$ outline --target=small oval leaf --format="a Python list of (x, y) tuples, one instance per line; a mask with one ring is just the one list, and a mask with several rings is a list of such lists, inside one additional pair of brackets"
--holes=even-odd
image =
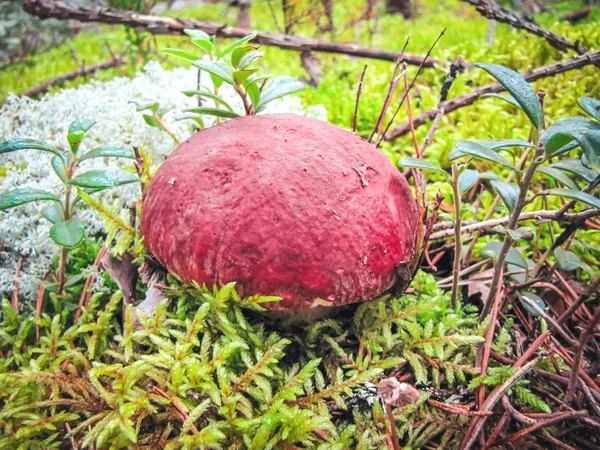
[(491, 180), (490, 184), (502, 199), (505, 205), (510, 212), (514, 210), (519, 194), (519, 190), (517, 186), (513, 184), (506, 183), (501, 181)]
[(256, 37), (256, 34), (253, 34), (246, 36), (233, 43), (224, 49), (219, 55), (220, 58), (222, 58), (231, 52), (235, 49), (244, 45)]
[(192, 39), (199, 40), (205, 40), (210, 42), (210, 35), (209, 35), (205, 32), (201, 30), (191, 29), (184, 29), (184, 33)]
[(189, 62), (193, 62), (201, 59), (201, 57), (192, 53), (182, 50), (174, 48), (167, 48), (162, 50), (162, 53), (181, 59), (185, 60)]
[(581, 191), (563, 188), (558, 188), (556, 189), (550, 189), (545, 192), (549, 195), (554, 195), (574, 200), (579, 201), (600, 210), (600, 199)]
[(46, 200), (60, 202), (60, 199), (48, 192), (40, 189), (24, 188), (17, 188), (0, 194), (0, 210), (3, 210), (22, 205), (30, 202)]
[(481, 68), (486, 71), (496, 79), (512, 96), (522, 108), (533, 125), (538, 129), (542, 128), (543, 118), (543, 113), (541, 105), (534, 90), (526, 79), (519, 73), (498, 64), (476, 63), (475, 66)]
[(104, 157), (112, 157), (134, 159), (135, 155), (131, 146), (114, 144), (107, 144), (92, 150), (85, 154), (81, 157), (81, 161), (93, 158)]
[(25, 150), (29, 149), (38, 150), (49, 152), (60, 156), (60, 152), (42, 142), (37, 140), (21, 138), (11, 139), (13, 140), (6, 141), (0, 144), (0, 154), (20, 150)]
[(85, 231), (83, 226), (77, 218), (73, 218), (68, 221), (63, 221), (55, 223), (50, 230), (50, 236), (54, 242), (63, 247), (70, 248), (77, 247), (83, 240), (85, 236)]
[(588, 114), (594, 118), (598, 121), (600, 121), (600, 101), (590, 97), (581, 97), (577, 99), (578, 105)]
[(186, 109), (185, 112), (189, 112), (204, 115), (209, 115), (218, 117), (229, 118), (235, 118), (240, 117), (238, 114), (228, 110), (224, 110), (216, 108), (206, 107), (198, 107), (194, 108)]
[[(523, 269), (528, 270), (528, 265), (526, 260), (519, 251), (512, 247), (509, 250), (505, 259), (505, 264), (514, 265)], [(489, 257), (492, 257), (496, 261), (503, 245), (503, 242), (493, 241), (486, 244), (482, 250), (482, 253)]]
[(572, 173), (581, 177), (590, 183), (594, 181), (598, 174), (592, 170), (586, 167), (582, 164), (581, 160), (577, 159), (567, 159), (565, 160), (561, 160), (557, 162), (550, 165), (550, 167), (558, 169), (564, 171)]
[(137, 182), (138, 178), (136, 175), (124, 172), (115, 172), (103, 170), (93, 170), (80, 174), (71, 180), (70, 184), (86, 188), (99, 189), (114, 187), (129, 183)]
[(545, 174), (553, 178), (565, 186), (571, 189), (579, 190), (579, 186), (564, 173), (556, 168), (548, 166), (539, 166), (537, 171)]
[(268, 103), (276, 99), (295, 92), (305, 88), (305, 84), (291, 77), (283, 76), (273, 78), (267, 87), (261, 92), (259, 103), (257, 107), (257, 111), (261, 110)]
[(209, 73), (214, 76), (227, 83), (233, 85), (232, 71), (231, 67), (222, 61), (213, 61), (205, 59), (200, 59), (193, 62), (194, 66)]
[(48, 220), (52, 223), (56, 223), (63, 220), (63, 211), (61, 205), (58, 203), (53, 203), (43, 208), (42, 212), (42, 216)]
[(432, 170), (437, 172), (442, 173), (446, 176), (448, 176), (448, 174), (445, 170), (438, 166), (432, 163), (422, 160), (415, 159), (415, 158), (406, 157), (399, 160), (399, 165), (403, 167), (414, 168), (425, 170)]
[(517, 172), (519, 172), (519, 170), (503, 157), (494, 151), (482, 145), (472, 141), (458, 141), (454, 148), (448, 156), (448, 160), (453, 160), (466, 155), (472, 156), (481, 159), (487, 160), (492, 162), (496, 162)]
[(459, 189), (462, 194), (466, 193), (473, 187), (480, 177), (480, 173), (476, 170), (466, 169), (459, 176), (458, 183), (459, 181)]
[(535, 317), (541, 316), (545, 312), (546, 305), (543, 299), (537, 295), (531, 292), (527, 291), (518, 291), (517, 294), (519, 298), (525, 309)]
[(65, 165), (64, 160), (62, 156), (54, 156), (51, 160), (51, 165), (57, 175), (61, 180), (64, 183), (68, 182), (67, 181), (67, 177)]
[(561, 269), (568, 271), (572, 271), (578, 269), (581, 265), (581, 259), (574, 253), (570, 251), (564, 250), (559, 247), (554, 250), (554, 255)]
[(233, 112), (232, 107), (224, 100), (220, 97), (212, 93), (204, 91), (194, 90), (190, 90), (186, 91), (183, 91), (183, 94), (191, 98), (193, 95), (197, 95), (200, 97), (204, 97), (209, 98), (218, 103), (224, 106), (228, 110)]

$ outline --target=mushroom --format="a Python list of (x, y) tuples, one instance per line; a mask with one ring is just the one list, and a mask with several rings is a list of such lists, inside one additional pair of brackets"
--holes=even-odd
[(199, 132), (181, 144), (160, 167), (152, 180), (143, 205), (141, 229), (147, 248), (160, 263), (181, 279), (211, 286), (235, 281), (240, 296), (264, 295), (281, 297), (281, 301), (265, 303), (268, 309), (283, 311), (298, 311), (312, 308), (337, 306), (373, 299), (392, 288), (409, 284), (410, 271), (405, 270), (415, 260), (421, 227), (418, 205), (405, 178), (380, 151), (359, 136), (328, 123), (290, 114), (274, 114), (237, 118)]

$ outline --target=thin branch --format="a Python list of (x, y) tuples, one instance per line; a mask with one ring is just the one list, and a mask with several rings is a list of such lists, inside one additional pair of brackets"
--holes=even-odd
[(574, 303), (559, 317), (558, 322), (560, 324), (564, 323), (583, 303), (583, 302), (591, 297), (595, 292), (596, 294), (600, 285), (600, 273), (586, 289), (582, 292)]
[(357, 126), (357, 120), (359, 103), (362, 90), (363, 83), (366, 71), (368, 67), (369, 66), (365, 65), (361, 74), (357, 90), (356, 100), (355, 105), (353, 121), (353, 132), (356, 132)]
[[(518, 369), (508, 380), (501, 385), (498, 385), (490, 394), (482, 406), (480, 411), (490, 411), (510, 388), (536, 366), (540, 362), (541, 358), (539, 356)], [(466, 433), (460, 448), (463, 450), (469, 450), (473, 445), (475, 441), (478, 437), (486, 421), (487, 417), (479, 416), (474, 418), (474, 419)]]
[(122, 61), (114, 58), (107, 61), (92, 65), (80, 68), (76, 70), (59, 76), (47, 81), (42, 84), (23, 93), (22, 95), (29, 97), (36, 97), (46, 92), (51, 88), (75, 79), (79, 77), (88, 76), (98, 71), (116, 67), (124, 63)]
[[(383, 134), (381, 134), (377, 142), (376, 146), (378, 147), (387, 134), (391, 125), (392, 125), (406, 98), (409, 94), (413, 87), (419, 75), (422, 68), (424, 67), (428, 60), (432, 51), (445, 33), (447, 28), (444, 28), (433, 43), (428, 50), (413, 79), (408, 89), (404, 93), (402, 98), (397, 108), (385, 129)], [(411, 125), (409, 121), (409, 130)]]
[[(184, 35), (184, 29), (196, 29), (221, 38), (241, 38), (251, 34), (256, 34), (255, 41), (263, 45), (279, 47), (283, 49), (303, 52), (308, 51), (343, 54), (360, 57), (396, 62), (399, 52), (384, 50), (343, 43), (319, 41), (308, 38), (275, 33), (254, 31), (246, 28), (233, 27), (223, 24), (192, 19), (176, 18), (139, 14), (131, 12), (98, 7), (83, 7), (50, 0), (25, 0), (23, 7), (26, 12), (43, 19), (51, 18), (121, 25), (128, 25), (140, 31), (144, 31), (154, 34)], [(408, 64), (426, 67), (433, 67), (441, 62), (417, 55), (405, 54), (402, 61)]]
[(573, 363), (571, 369), (571, 374), (569, 384), (565, 395), (564, 402), (569, 405), (572, 403), (575, 393), (578, 381), (579, 374), (583, 359), (583, 354), (586, 343), (593, 335), (596, 327), (600, 321), (600, 307), (597, 307), (595, 312), (590, 322), (583, 332), (581, 336), (573, 358)]
[[(559, 221), (567, 223), (579, 222), (594, 217), (600, 216), (600, 210), (594, 209), (589, 209), (578, 213), (566, 214), (559, 220), (559, 211), (555, 210), (542, 210), (538, 211), (521, 213), (518, 218), (518, 222), (529, 220), (544, 220)], [(510, 217), (503, 217), (472, 223), (467, 225), (463, 225), (461, 232), (464, 234), (479, 231), (489, 231), (498, 226), (506, 225), (509, 221)], [(438, 240), (447, 238), (454, 235), (453, 223), (448, 222), (438, 223), (439, 231), (432, 234), (430, 240)]]
[(546, 40), (552, 46), (562, 52), (566, 52), (571, 49), (579, 54), (587, 52), (586, 48), (582, 46), (577, 42), (573, 43), (568, 38), (557, 35), (539, 25), (531, 18), (522, 16), (515, 12), (492, 3), (485, 0), (460, 0), (474, 6), (481, 15), (489, 20), (493, 20), (499, 22), (508, 24), (515, 28), (521, 29)]
[[(524, 76), (528, 82), (533, 82), (537, 80), (550, 77), (587, 66), (600, 63), (600, 51), (588, 53), (566, 60), (540, 67), (532, 70), (526, 74)], [(480, 87), (467, 94), (464, 94), (446, 103), (444, 107), (445, 114), (447, 114), (474, 103), (483, 95), (493, 93), (500, 93), (504, 88), (498, 83), (490, 83), (490, 84)], [(408, 122), (405, 122), (390, 131), (385, 133), (385, 140), (393, 140), (410, 132), (410, 126)], [(437, 107), (433, 109), (422, 113), (413, 120), (415, 128), (425, 124), (429, 120), (434, 119), (438, 111)]]

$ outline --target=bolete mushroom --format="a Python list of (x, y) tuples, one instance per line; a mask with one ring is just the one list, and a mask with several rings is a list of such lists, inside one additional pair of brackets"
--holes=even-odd
[(398, 270), (414, 261), (421, 224), (418, 205), (405, 178), (379, 150), (358, 136), (328, 123), (294, 115), (276, 114), (237, 118), (199, 132), (181, 144), (160, 167), (152, 180), (143, 205), (141, 229), (148, 250), (170, 271), (182, 279), (212, 286), (235, 281), (240, 296), (259, 295), (279, 296), (283, 300), (265, 304), (271, 310), (297, 311), (322, 306), (336, 306), (372, 299), (395, 286), (407, 284), (410, 270)]

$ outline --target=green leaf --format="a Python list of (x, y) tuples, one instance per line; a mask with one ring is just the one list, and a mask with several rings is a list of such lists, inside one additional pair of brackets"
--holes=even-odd
[(196, 95), (200, 97), (204, 97), (209, 98), (225, 107), (228, 110), (233, 112), (232, 108), (227, 102), (217, 95), (211, 93), (206, 91), (192, 90), (187, 91), (183, 91), (183, 94), (189, 97)]
[(92, 150), (85, 154), (81, 157), (81, 161), (93, 158), (104, 157), (111, 157), (124, 158), (135, 159), (135, 155), (131, 146), (115, 144), (107, 144), (109, 145), (104, 145)]
[(572, 173), (581, 177), (590, 183), (594, 181), (598, 175), (597, 173), (590, 169), (586, 167), (582, 164), (581, 160), (577, 159), (567, 159), (556, 162), (550, 165), (550, 167), (558, 169), (564, 171)]
[(554, 255), (561, 269), (568, 271), (573, 271), (580, 267), (581, 263), (581, 259), (574, 253), (570, 251), (564, 250), (559, 247), (554, 250)]
[(70, 184), (75, 185), (80, 187), (96, 189), (99, 188), (104, 189), (138, 181), (138, 177), (136, 175), (124, 172), (115, 172), (104, 170), (94, 170), (85, 172), (77, 176), (71, 180)]
[[(505, 259), (505, 264), (511, 264), (527, 270), (528, 266), (527, 262), (520, 252), (514, 248), (512, 246), (509, 250)], [(489, 257), (491, 257), (496, 261), (503, 245), (503, 242), (493, 241), (486, 244), (482, 250), (482, 253)]]
[(160, 124), (157, 119), (153, 116), (148, 114), (143, 114), (142, 116), (144, 121), (150, 126), (153, 127), (161, 129), (159, 128), (161, 128)]
[(244, 82), (247, 78), (259, 70), (257, 69), (249, 69), (245, 70), (235, 70), (232, 74), (235, 82), (240, 84)]
[(482, 145), (472, 141), (458, 141), (453, 149), (448, 156), (448, 160), (453, 160), (463, 156), (467, 155), (493, 162), (495, 162), (509, 168), (514, 171), (519, 172), (519, 170), (503, 157), (494, 151)]
[(184, 29), (184, 33), (192, 39), (199, 40), (205, 40), (210, 42), (211, 37), (208, 34), (201, 30), (193, 29)]
[(222, 61), (212, 61), (205, 59), (201, 59), (193, 62), (193, 64), (196, 67), (207, 72), (225, 82), (233, 86), (232, 68)]
[(191, 62), (198, 61), (201, 57), (192, 53), (180, 49), (172, 48), (167, 48), (162, 50), (162, 53), (181, 59)]
[(60, 152), (42, 142), (37, 140), (22, 138), (12, 139), (13, 140), (6, 141), (0, 144), (0, 154), (20, 150), (25, 150), (29, 149), (38, 150), (44, 151), (52, 153), (56, 155), (60, 155)]
[(206, 107), (197, 107), (195, 108), (191, 108), (184, 111), (186, 112), (190, 112), (203, 115), (208, 115), (227, 118), (236, 118), (241, 116), (232, 111), (224, 110), (216, 108)]
[(502, 199), (505, 205), (510, 212), (514, 210), (519, 194), (519, 190), (517, 186), (513, 184), (505, 183), (506, 182), (491, 180), (490, 184)]
[(86, 119), (76, 119), (70, 124), (67, 137), (71, 150), (75, 155), (82, 141), (85, 134), (97, 121)]
[(256, 34), (252, 34), (247, 36), (236, 41), (227, 47), (219, 54), (219, 58), (222, 58), (237, 48), (244, 46), (247, 43), (256, 37)]
[(448, 176), (448, 174), (445, 170), (438, 166), (432, 163), (423, 160), (419, 160), (414, 158), (409, 157), (405, 157), (399, 161), (399, 165), (403, 167), (414, 168), (425, 170), (430, 170), (442, 173), (446, 176)]
[(538, 129), (542, 128), (543, 118), (543, 113), (541, 105), (534, 90), (524, 77), (520, 74), (512, 70), (498, 64), (476, 63), (475, 66), (481, 68), (486, 71), (496, 79), (512, 96), (522, 108), (533, 125)]
[(291, 77), (283, 76), (275, 77), (263, 91), (260, 96), (260, 101), (256, 108), (259, 112), (268, 103), (276, 99), (303, 89), (306, 86), (301, 82)]
[(51, 160), (51, 165), (58, 177), (65, 183), (67, 182), (67, 177), (64, 159), (61, 154), (56, 156), (53, 156)]
[(491, 93), (489, 94), (485, 94), (480, 97), (480, 98), (484, 99), (485, 98), (495, 98), (500, 99), (511, 104), (512, 105), (518, 107), (519, 109), (523, 109), (520, 104), (516, 101), (512, 95), (506, 95), (495, 93)]
[(55, 223), (50, 230), (50, 236), (54, 242), (63, 247), (70, 248), (77, 247), (83, 240), (85, 236), (85, 230), (80, 221), (76, 218), (73, 218), (68, 221), (63, 221)]
[(256, 84), (260, 81), (265, 80), (272, 78), (274, 78), (274, 75), (270, 74), (266, 74), (258, 75), (254, 74), (246, 79), (243, 84), (243, 86), (247, 89), (252, 85)]
[(251, 83), (246, 86), (246, 91), (248, 95), (250, 98), (251, 102), (255, 109), (260, 101), (260, 98), (261, 94), (260, 89), (256, 83)]
[(600, 121), (600, 101), (590, 97), (581, 97), (577, 99), (578, 106), (588, 114), (594, 118), (598, 121)]
[(252, 52), (256, 51), (257, 46), (252, 46), (248, 46), (238, 47), (231, 52), (231, 63), (233, 67), (238, 68), (241, 60), (246, 55)]
[[(584, 117), (573, 117), (571, 118), (561, 119), (548, 128), (541, 136), (541, 142), (544, 146), (547, 154), (552, 155), (565, 153), (564, 148), (574, 140), (576, 140), (583, 150), (590, 163), (591, 167), (596, 168), (600, 168), (600, 163), (599, 159), (600, 151), (600, 123)], [(571, 146), (569, 148), (575, 148)]]
[(512, 147), (535, 147), (527, 141), (519, 139), (505, 139), (501, 140), (481, 141), (475, 141), (480, 143), (486, 147), (494, 150)]
[(533, 232), (532, 231), (530, 227), (520, 227), (519, 229), (513, 230), (509, 229), (505, 229), (506, 233), (508, 233), (514, 241), (515, 241), (521, 238), (525, 235), (525, 234)]
[(256, 60), (262, 57), (265, 53), (261, 51), (252, 51), (254, 52), (250, 52), (243, 56), (239, 63), (239, 67), (240, 69), (244, 69), (254, 62)]
[(527, 311), (531, 313), (533, 317), (538, 317), (545, 311), (546, 305), (543, 299), (537, 295), (531, 292), (527, 291), (518, 291), (517, 295), (523, 305)]
[[(196, 39), (192, 39), (192, 43), (198, 47), (205, 51), (210, 55), (212, 55), (214, 48), (214, 44), (209, 40)], [(198, 59), (200, 58), (195, 58)]]
[(473, 187), (480, 177), (480, 173), (476, 170), (466, 169), (459, 176), (458, 182), (461, 195), (469, 191)]
[(158, 111), (159, 105), (157, 101), (141, 97), (134, 97), (127, 102), (136, 105), (136, 111), (141, 112), (139, 111), (150, 110), (154, 112)]
[(42, 212), (42, 216), (48, 220), (52, 223), (56, 223), (63, 220), (63, 211), (61, 205), (57, 203), (52, 203), (52, 204), (43, 208)]
[(545, 192), (549, 195), (554, 195), (574, 200), (579, 201), (600, 210), (600, 200), (597, 198), (591, 195), (581, 191), (563, 188), (558, 188), (556, 189), (550, 189)]
[(537, 171), (545, 174), (553, 178), (565, 186), (571, 189), (580, 190), (577, 184), (563, 172), (553, 167), (549, 166), (539, 166)]
[(25, 188), (17, 188), (0, 194), (0, 210), (3, 210), (22, 205), (30, 202), (46, 200), (60, 202), (60, 199), (48, 192), (39, 189)]

